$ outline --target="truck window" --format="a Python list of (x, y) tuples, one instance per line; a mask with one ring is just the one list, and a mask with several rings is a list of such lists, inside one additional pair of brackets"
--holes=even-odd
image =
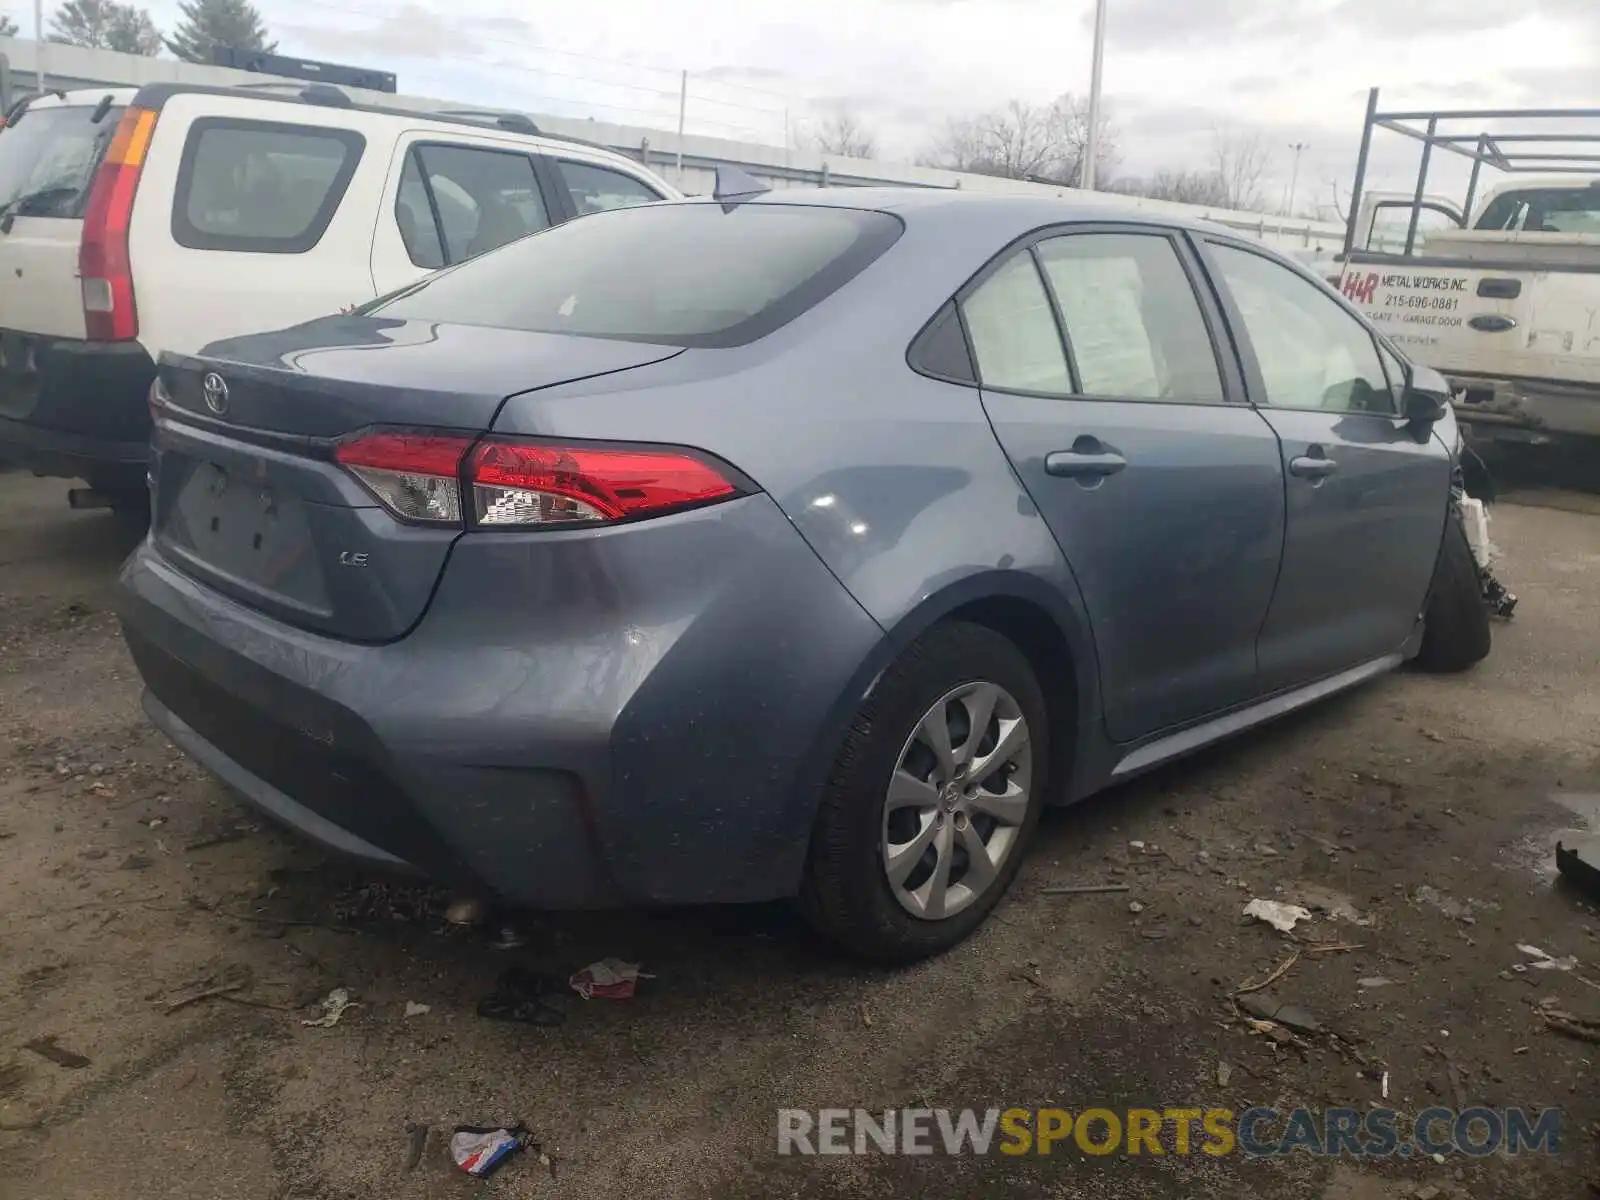
[(1476, 229), (1483, 230), (1600, 234), (1600, 188), (1547, 188), (1518, 189), (1501, 193), (1490, 202), (1476, 224)]
[(200, 118), (191, 126), (179, 169), (172, 220), (172, 235), (178, 244), (192, 249), (268, 253), (304, 253), (317, 245), (342, 200), (366, 143), (355, 131), (223, 118)]
[(31, 108), (0, 137), (0, 213), (23, 216), (81, 219), (89, 185), (121, 117), (123, 108), (111, 107), (98, 123), (90, 121), (96, 106), (75, 106)]

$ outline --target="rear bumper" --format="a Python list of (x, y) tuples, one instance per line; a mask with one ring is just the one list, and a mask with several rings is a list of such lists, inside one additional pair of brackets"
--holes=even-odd
[(0, 329), (0, 458), (42, 474), (87, 479), (105, 488), (143, 488), (150, 428), (147, 397), (156, 368), (148, 352), (137, 342), (107, 343), (51, 338)]
[(1600, 384), (1573, 383), (1455, 373), (1447, 375), (1452, 384), (1464, 393), (1455, 405), (1458, 419), (1476, 440), (1517, 442), (1528, 444), (1551, 444), (1571, 437), (1600, 438)]
[(848, 722), (876, 667), (883, 633), (818, 561), (768, 497), (756, 496), (656, 522), (574, 537), (558, 576), (532, 568), (552, 556), (517, 536), (462, 538), (427, 614), (407, 638), (384, 646), (354, 645), (295, 629), (248, 610), (180, 573), (146, 542), (123, 567), (121, 609), (125, 635), (148, 690), (147, 713), (184, 749), (268, 814), (335, 850), (488, 887), (511, 902), (548, 908), (759, 900), (793, 893), (798, 883), (820, 787)]

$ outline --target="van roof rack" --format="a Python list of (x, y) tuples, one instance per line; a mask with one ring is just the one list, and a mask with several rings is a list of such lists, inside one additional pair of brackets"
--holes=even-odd
[(541, 134), (540, 129), (527, 115), (507, 110), (450, 108), (437, 110), (437, 115), (462, 118), (485, 119), (504, 129), (531, 134)]

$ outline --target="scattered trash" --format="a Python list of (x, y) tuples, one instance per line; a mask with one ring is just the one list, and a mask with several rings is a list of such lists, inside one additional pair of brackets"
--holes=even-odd
[(641, 972), (639, 964), (628, 963), (615, 958), (606, 958), (581, 969), (569, 979), (570, 986), (585, 1000), (595, 998), (620, 999), (632, 998), (635, 994), (637, 981), (642, 978), (654, 978)]
[(1600, 899), (1600, 836), (1580, 837), (1570, 848), (1559, 841), (1556, 850), (1556, 861), (1558, 871), (1564, 879), (1593, 899)]
[(480, 1017), (545, 1026), (561, 1024), (566, 1018), (566, 1005), (569, 1000), (559, 980), (539, 975), (520, 967), (511, 967), (501, 974), (492, 993), (480, 1000), (476, 1011)]
[(1474, 909), (1493, 907), (1474, 900), (1460, 901), (1441, 892), (1429, 885), (1421, 885), (1415, 889), (1412, 900), (1436, 909), (1451, 919), (1472, 923), (1475, 919)]
[(1284, 975), (1295, 965), (1300, 956), (1299, 951), (1295, 951), (1290, 957), (1259, 982), (1240, 986), (1235, 991), (1235, 995), (1243, 995), (1265, 989)]
[(419, 1164), (425, 1149), (430, 1127), (423, 1123), (407, 1122), (406, 1129), (408, 1140), (408, 1146), (405, 1170), (414, 1171)]
[(38, 1038), (24, 1044), (23, 1048), (63, 1068), (75, 1070), (84, 1069), (91, 1065), (91, 1061), (88, 1057), (59, 1046), (56, 1034), (51, 1036)]
[(1053, 896), (1123, 893), (1131, 891), (1130, 884), (1089, 884), (1068, 886), (1048, 887), (1041, 889), (1041, 895)]
[(525, 1131), (520, 1125), (513, 1129), (458, 1126), (453, 1132), (450, 1144), (452, 1156), (457, 1166), (468, 1174), (478, 1177), (487, 1177), (510, 1156), (523, 1148)]
[(1338, 943), (1334, 944), (1311, 945), (1304, 947), (1308, 953), (1316, 954), (1358, 951), (1365, 948), (1365, 944), (1359, 943)]
[(1512, 970), (1520, 972), (1527, 969), (1571, 971), (1579, 964), (1576, 956), (1569, 955), (1561, 958), (1554, 957), (1539, 947), (1527, 944), (1517, 944), (1516, 949), (1533, 960), (1527, 963), (1513, 964)]
[(1376, 976), (1358, 979), (1358, 987), (1364, 990), (1369, 990), (1393, 985), (1395, 981), (1386, 977)]
[(1356, 907), (1351, 897), (1346, 894), (1321, 885), (1309, 883), (1297, 883), (1288, 890), (1289, 898), (1314, 912), (1321, 912), (1332, 918), (1365, 927), (1372, 925), (1372, 919), (1362, 914)]
[(1265, 922), (1280, 932), (1289, 933), (1299, 921), (1311, 919), (1313, 913), (1301, 906), (1257, 898), (1250, 901), (1244, 909), (1244, 915)]
[(316, 1019), (302, 1019), (301, 1024), (306, 1027), (329, 1028), (336, 1026), (349, 1008), (358, 1006), (351, 1000), (348, 990), (342, 987), (331, 990), (320, 1004), (323, 1015)]
[(159, 828), (166, 823), (165, 818), (155, 817), (146, 820), (142, 822), (146, 827), (153, 830)]
[(431, 1006), (427, 1004), (418, 1002), (408, 1001), (405, 1006), (405, 1017), (409, 1018), (411, 1017), (425, 1015), (431, 1012)]
[(1229, 1085), (1232, 1073), (1232, 1069), (1227, 1062), (1220, 1062), (1217, 1069), (1217, 1080), (1218, 1086), (1225, 1088)]
[(1560, 1008), (1557, 999), (1548, 998), (1540, 1003), (1537, 1011), (1547, 1027), (1552, 1031), (1590, 1043), (1600, 1043), (1600, 1020), (1578, 1016)]
[(1271, 996), (1260, 993), (1252, 993), (1236, 997), (1235, 1001), (1241, 1009), (1258, 1018), (1276, 1023), (1296, 1032), (1314, 1034), (1322, 1032), (1324, 1027), (1312, 1014), (1296, 1005), (1286, 1004)]
[(1382, 1099), (1387, 1099), (1389, 1095), (1389, 1071), (1384, 1071), (1381, 1076), (1380, 1086)]
[(870, 1012), (864, 1004), (861, 1009), (861, 1018), (864, 1027), (870, 1029), (873, 1025), (873, 1019)]
[(1288, 1044), (1294, 1041), (1293, 1035), (1286, 1029), (1270, 1020), (1262, 1019), (1246, 1018), (1246, 1023), (1253, 1031), (1267, 1036), (1279, 1044)]
[(487, 905), (480, 899), (473, 897), (455, 899), (445, 910), (444, 918), (448, 923), (464, 926), (470, 926), (482, 923), (487, 918)]
[(1131, 849), (1142, 852), (1146, 847), (1146, 843), (1141, 840), (1131, 840), (1128, 844)]
[(1253, 847), (1254, 851), (1258, 854), (1269, 857), (1275, 857), (1279, 853), (1276, 848), (1269, 844), (1264, 842), (1258, 842)]
[(1144, 904), (1137, 900), (1134, 900), (1129, 902), (1128, 909), (1129, 912), (1136, 915), (1142, 913), (1145, 907)]
[(242, 990), (245, 984), (241, 982), (231, 982), (219, 985), (211, 986), (169, 1002), (165, 1007), (165, 1012), (169, 1014), (195, 1003), (211, 998)]
[(1446, 1161), (1445, 1156), (1441, 1153), (1436, 1152), (1431, 1156), (1433, 1161), (1436, 1165), (1443, 1165)]

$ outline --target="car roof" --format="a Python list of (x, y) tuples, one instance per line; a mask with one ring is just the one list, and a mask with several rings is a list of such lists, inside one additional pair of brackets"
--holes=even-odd
[[(994, 233), (1015, 236), (1054, 223), (1114, 222), (1118, 224), (1185, 229), (1237, 238), (1236, 232), (1210, 222), (1140, 210), (1113, 196), (1101, 197), (1083, 193), (1070, 197), (977, 192), (957, 188), (906, 187), (821, 188), (813, 190), (783, 189), (735, 199), (736, 203), (847, 208), (891, 213), (910, 223), (953, 221), (967, 226), (978, 224), (991, 226)], [(717, 202), (710, 198), (700, 197), (683, 202)]]

